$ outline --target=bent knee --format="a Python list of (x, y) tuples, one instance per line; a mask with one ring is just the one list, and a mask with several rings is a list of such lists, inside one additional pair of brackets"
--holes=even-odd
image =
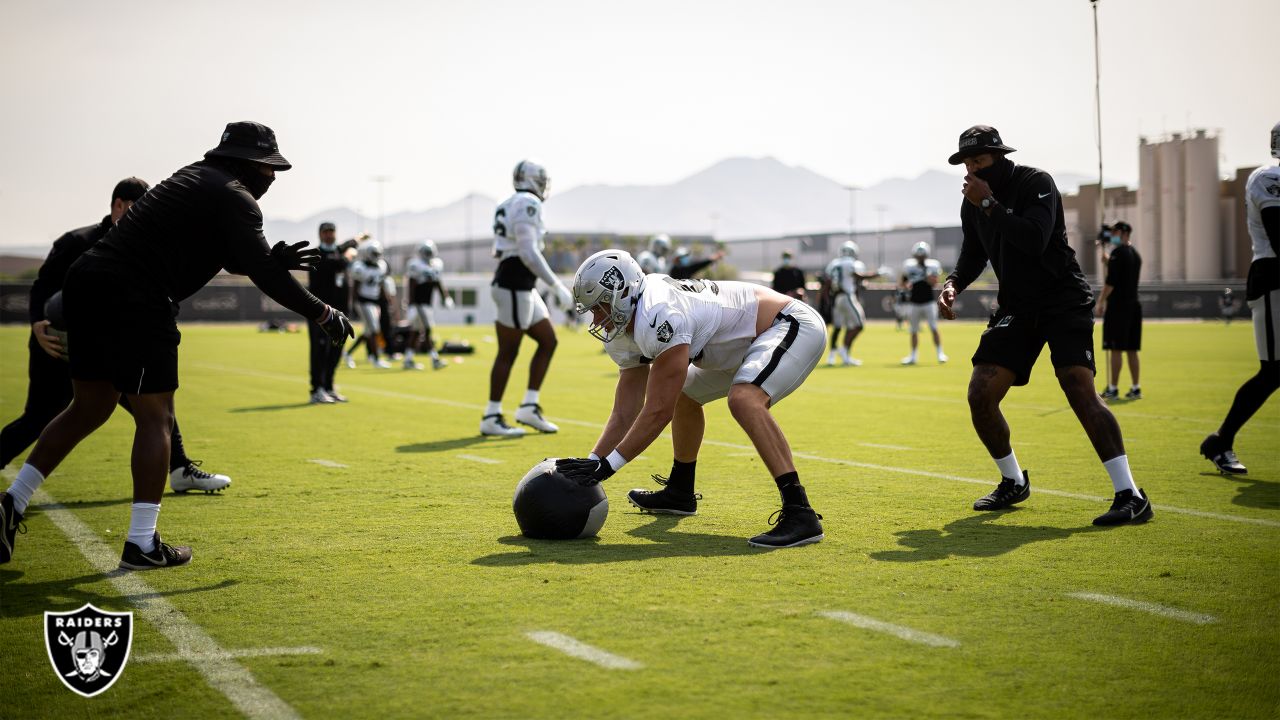
[(743, 383), (733, 385), (728, 395), (727, 403), (731, 413), (737, 420), (763, 410), (767, 410), (769, 402), (769, 397), (762, 389), (752, 384)]

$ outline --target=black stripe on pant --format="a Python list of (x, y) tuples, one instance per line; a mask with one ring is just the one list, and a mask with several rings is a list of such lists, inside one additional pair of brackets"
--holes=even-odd
[(800, 323), (795, 317), (779, 312), (778, 318), (787, 321), (790, 325), (784, 339), (774, 351), (767, 365), (751, 383), (760, 387), (776, 369), (785, 353), (791, 346), (798, 334)]

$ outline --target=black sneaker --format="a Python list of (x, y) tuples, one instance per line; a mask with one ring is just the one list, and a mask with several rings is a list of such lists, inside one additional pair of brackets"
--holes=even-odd
[(1219, 471), (1226, 475), (1238, 475), (1247, 474), (1247, 469), (1239, 461), (1232, 448), (1224, 443), (1219, 434), (1215, 432), (1206, 437), (1199, 449), (1202, 456), (1210, 460)]
[(23, 523), (23, 515), (15, 510), (13, 497), (6, 492), (0, 492), (0, 564), (9, 562), (13, 553), (16, 533), (26, 533), (26, 527)]
[(1100, 393), (1100, 397), (1105, 401), (1108, 400), (1112, 400), (1117, 398), (1119, 394), (1117, 389), (1113, 388), (1109, 388)]
[(1130, 489), (1115, 494), (1115, 498), (1110, 510), (1092, 521), (1095, 526), (1113, 526), (1125, 524), (1135, 524), (1144, 523), (1153, 517), (1153, 509), (1143, 490), (1139, 489), (1140, 495), (1135, 495)]
[(161, 541), (160, 533), (156, 532), (154, 536), (155, 549), (148, 553), (144, 553), (137, 544), (126, 541), (119, 565), (121, 569), (138, 570), (146, 570), (183, 565), (189, 563), (192, 557), (192, 551), (190, 547), (182, 546), (177, 547), (166, 544)]
[(1125, 398), (1129, 400), (1138, 400), (1143, 398), (1142, 393), (1140, 388), (1136, 387), (1131, 387), (1131, 389), (1125, 394)]
[(819, 521), (823, 518), (810, 507), (797, 505), (785, 505), (770, 516), (769, 521), (773, 529), (749, 539), (750, 546), (766, 548), (785, 548), (820, 542), (824, 537), (823, 528)]
[[(698, 493), (684, 493), (665, 486), (662, 490), (654, 491), (642, 489), (632, 489), (627, 496), (629, 503), (643, 512), (688, 516), (696, 514), (697, 502), (703, 496)], [(666, 486), (668, 482), (667, 478), (655, 474), (651, 476), (654, 481), (661, 485)]]
[(974, 502), (973, 509), (980, 511), (1000, 510), (1021, 502), (1028, 498), (1030, 494), (1030, 485), (1028, 472), (1023, 470), (1023, 484), (1019, 487), (1014, 479), (1002, 478), (996, 489), (987, 495)]

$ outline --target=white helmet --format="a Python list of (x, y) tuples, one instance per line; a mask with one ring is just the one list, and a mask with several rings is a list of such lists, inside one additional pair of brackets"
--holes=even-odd
[(1271, 156), (1274, 158), (1280, 158), (1280, 121), (1271, 129)]
[(371, 240), (360, 246), (360, 259), (366, 263), (371, 264), (375, 264), (383, 257), (383, 249), (379, 241)]
[(667, 234), (662, 233), (650, 237), (649, 249), (656, 257), (665, 257), (671, 249), (671, 239)]
[(430, 261), (437, 253), (437, 248), (435, 242), (432, 240), (424, 240), (417, 251), (420, 258), (426, 261)]
[(931, 249), (928, 243), (923, 241), (915, 244), (912, 249), (912, 256), (918, 258), (927, 258), (930, 254)]
[(518, 191), (526, 191), (531, 192), (541, 200), (545, 200), (549, 183), (549, 176), (545, 168), (539, 163), (528, 160), (522, 160), (515, 167), (513, 174), (513, 186)]
[(577, 314), (586, 314), (599, 306), (606, 311), (603, 321), (597, 322), (594, 317), (589, 328), (590, 334), (603, 342), (608, 343), (624, 331), (633, 317), (645, 274), (630, 253), (620, 250), (604, 250), (591, 255), (580, 267), (575, 275), (572, 289)]
[(854, 241), (850, 240), (845, 242), (841, 245), (840, 252), (842, 256), (855, 259), (858, 257), (859, 249), (858, 245)]
[(690, 257), (690, 252), (689, 248), (685, 246), (681, 246), (674, 251), (673, 259), (677, 265), (683, 264), (689, 261)]

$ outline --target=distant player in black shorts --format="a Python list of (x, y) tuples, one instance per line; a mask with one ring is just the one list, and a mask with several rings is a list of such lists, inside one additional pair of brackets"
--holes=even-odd
[(1142, 398), (1139, 380), (1139, 353), (1141, 346), (1142, 322), (1142, 308), (1138, 298), (1138, 285), (1142, 259), (1131, 243), (1132, 228), (1127, 222), (1119, 222), (1109, 228), (1104, 227), (1103, 235), (1109, 255), (1104, 255), (1107, 270), (1103, 288), (1096, 307), (1097, 315), (1103, 318), (1103, 349), (1108, 351), (1108, 384), (1101, 396), (1105, 401), (1118, 398), (1118, 382), (1123, 361), (1127, 355), (1132, 386), (1125, 396), (1129, 401)]
[(1094, 388), (1092, 293), (1067, 242), (1061, 197), (1051, 176), (1038, 169), (1016, 165), (1005, 157), (1015, 149), (1004, 145), (997, 130), (987, 126), (973, 126), (960, 135), (958, 152), (949, 157), (952, 165), (964, 163), (967, 170), (961, 214), (963, 240), (959, 258), (938, 299), (939, 312), (947, 320), (956, 318), (952, 306), (956, 296), (980, 275), (989, 261), (999, 282), (998, 310), (992, 315), (974, 356), (968, 396), (974, 427), (1003, 475), (997, 489), (974, 503), (974, 510), (999, 510), (1025, 500), (1031, 494), (1028, 474), (1020, 469), (1010, 444), (1010, 431), (999, 406), (1011, 386), (1028, 384), (1033, 365), (1046, 343), (1060, 385), (1113, 482), (1115, 498), (1110, 510), (1092, 521), (1096, 526), (1146, 522), (1153, 514), (1145, 493), (1134, 484), (1117, 421)]
[(41, 484), (80, 442), (108, 420), (121, 394), (129, 396), (136, 427), (132, 455), (134, 502), (120, 567), (135, 570), (183, 565), (191, 560), (191, 549), (164, 544), (156, 528), (167, 468), (178, 376), (178, 302), (191, 296), (223, 269), (247, 276), (272, 299), (307, 318), (316, 320), (336, 344), (354, 333), (344, 315), (305, 291), (289, 271), (310, 268), (319, 252), (302, 249), (307, 243), (269, 247), (262, 231), (263, 216), (257, 202), (272, 184), (276, 171), (292, 167), (279, 152), (273, 131), (256, 123), (240, 122), (228, 124), (219, 144), (203, 160), (184, 167), (140, 198), (115, 227), (71, 266), (63, 293), (74, 395), (71, 405), (46, 427), (11, 488), (0, 496), (0, 563), (11, 559), (15, 534), (28, 501)]

